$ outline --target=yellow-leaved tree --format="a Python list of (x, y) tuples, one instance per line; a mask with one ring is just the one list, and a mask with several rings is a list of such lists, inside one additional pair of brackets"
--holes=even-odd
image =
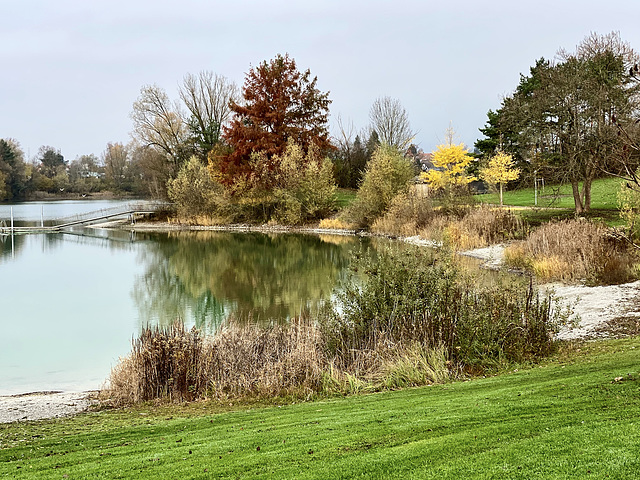
[(520, 177), (520, 169), (515, 167), (515, 162), (512, 156), (503, 152), (499, 152), (490, 159), (486, 167), (481, 169), (479, 175), (481, 179), (492, 185), (499, 185), (500, 201), (500, 206), (503, 206), (503, 185), (509, 181), (516, 180)]
[(433, 154), (432, 161), (435, 168), (421, 174), (421, 178), (434, 190), (442, 190), (451, 195), (456, 187), (463, 187), (477, 178), (467, 173), (468, 167), (474, 159), (469, 154), (463, 143), (456, 145), (450, 142), (446, 144), (439, 145)]

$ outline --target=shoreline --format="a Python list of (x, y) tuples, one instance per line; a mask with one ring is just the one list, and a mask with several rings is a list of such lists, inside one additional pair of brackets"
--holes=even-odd
[(47, 392), (35, 392), (6, 396), (0, 396), (0, 423), (8, 423), (68, 417), (85, 411), (99, 403), (97, 397), (99, 391), (63, 392)]
[[(624, 329), (620, 330), (616, 324), (627, 321), (639, 323), (640, 319), (640, 280), (627, 284), (593, 287), (581, 285), (567, 285), (556, 283), (539, 285), (540, 290), (544, 292), (549, 291), (560, 300), (562, 307), (572, 309), (572, 317), (579, 316), (579, 323), (565, 326), (556, 337), (560, 340), (593, 340), (614, 337), (624, 333)], [(49, 391), (0, 396), (0, 423), (6, 423), (67, 417), (83, 412), (98, 404), (98, 391), (83, 391), (79, 392)], [(203, 231), (254, 232), (271, 233), (293, 233), (349, 236), (385, 236), (350, 230), (323, 229), (311, 226), (297, 227), (262, 225), (197, 226), (160, 222), (142, 222), (132, 225), (125, 219), (93, 225), (90, 228), (105, 228), (144, 232)], [(505, 245), (499, 244), (477, 249), (459, 252), (459, 254), (480, 260), (483, 268), (498, 270), (502, 269)], [(434, 248), (440, 245), (436, 242), (419, 237), (393, 237), (387, 236), (410, 244)]]
[[(602, 286), (568, 285), (557, 283), (542, 284), (538, 286), (541, 292), (550, 292), (559, 300), (561, 307), (572, 310), (571, 318), (575, 321), (561, 329), (557, 338), (561, 340), (571, 340), (605, 338), (621, 333), (618, 324), (640, 319), (640, 294), (640, 280), (625, 284)], [(256, 232), (267, 233), (293, 233), (348, 236), (349, 235), (388, 238), (419, 246), (437, 248), (442, 244), (418, 236), (406, 237), (399, 237), (354, 230), (325, 229), (314, 226), (251, 225), (247, 224), (204, 226), (145, 221), (132, 225), (125, 221), (116, 221), (105, 224), (95, 225), (96, 228), (113, 228), (144, 232), (201, 231)], [(481, 260), (481, 268), (496, 270), (506, 270), (503, 265), (505, 244), (497, 244), (486, 247), (458, 252), (459, 255)]]

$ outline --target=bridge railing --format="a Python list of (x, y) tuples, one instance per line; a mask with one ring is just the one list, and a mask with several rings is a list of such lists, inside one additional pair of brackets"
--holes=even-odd
[(96, 210), (64, 217), (53, 220), (52, 223), (55, 226), (77, 223), (87, 222), (104, 218), (128, 214), (132, 212), (155, 212), (171, 205), (165, 202), (131, 202), (131, 203), (120, 205), (114, 207)]

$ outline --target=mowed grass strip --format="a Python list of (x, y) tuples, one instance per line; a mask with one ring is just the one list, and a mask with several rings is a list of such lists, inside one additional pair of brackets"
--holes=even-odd
[(64, 420), (0, 425), (0, 474), (1, 478), (143, 478), (320, 478), (324, 479), (351, 478), (634, 478), (640, 469), (640, 338), (584, 344), (576, 355), (555, 360), (541, 366), (490, 378), (432, 387), (288, 405), (215, 413), (219, 405), (199, 403), (181, 407), (140, 408), (87, 414)]
[[(609, 177), (594, 180), (592, 184), (591, 197), (592, 195), (591, 208), (597, 210), (618, 210), (617, 194), (624, 180), (616, 177)], [(564, 185), (546, 185), (544, 192), (539, 186), (537, 207), (544, 208), (572, 209), (575, 207), (571, 185), (567, 184)], [(535, 197), (533, 187), (505, 191), (503, 195), (503, 203), (507, 205), (529, 207), (535, 207)], [(483, 203), (499, 204), (499, 193), (490, 193), (476, 196), (477, 200)]]

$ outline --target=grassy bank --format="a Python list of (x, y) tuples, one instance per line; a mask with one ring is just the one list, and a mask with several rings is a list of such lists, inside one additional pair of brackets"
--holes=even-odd
[(0, 426), (0, 475), (4, 478), (324, 478), (580, 478), (633, 478), (640, 469), (640, 428), (640, 367), (638, 361), (640, 338), (586, 344), (539, 367), (474, 381), (301, 404), (264, 407), (226, 406), (226, 413), (219, 404), (195, 403), (184, 406), (144, 407), (82, 415), (71, 419)]
[[(504, 192), (504, 206), (524, 207), (515, 211), (532, 225), (538, 225), (553, 219), (565, 219), (575, 217), (575, 208), (571, 185), (547, 185), (544, 190), (539, 188), (537, 206), (535, 202), (535, 195), (532, 187), (508, 191)], [(620, 226), (622, 222), (619, 215), (619, 209), (617, 195), (623, 180), (613, 177), (594, 180), (592, 187), (592, 195), (591, 210), (589, 217), (596, 220), (600, 220), (611, 226)], [(499, 204), (499, 196), (496, 192), (491, 194), (476, 195), (475, 199), (481, 203), (492, 204)]]
[[(592, 189), (592, 208), (598, 210), (618, 210), (617, 193), (624, 180), (614, 177), (593, 180)], [(575, 209), (571, 185), (547, 185), (544, 190), (538, 188), (538, 207), (543, 208)], [(505, 205), (532, 207), (536, 206), (533, 187), (504, 191), (503, 200)], [(476, 195), (477, 199), (483, 203), (499, 204), (499, 193)]]

